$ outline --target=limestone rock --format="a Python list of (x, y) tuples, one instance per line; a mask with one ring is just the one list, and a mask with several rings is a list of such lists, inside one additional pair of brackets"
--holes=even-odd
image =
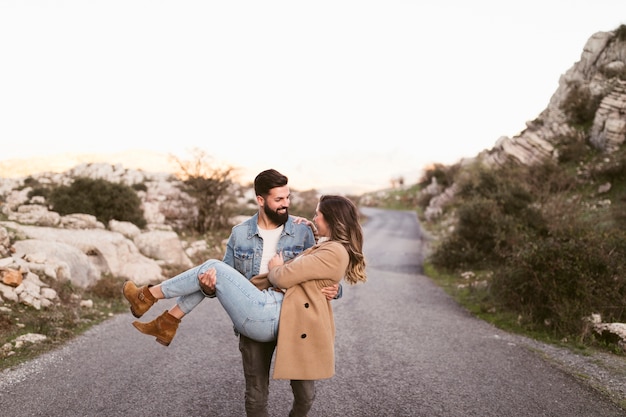
[(130, 222), (124, 221), (118, 221), (113, 219), (108, 222), (108, 229), (114, 232), (120, 233), (129, 239), (133, 239), (140, 234), (141, 234), (141, 230), (137, 226)]
[(189, 269), (193, 264), (185, 252), (179, 239), (177, 234), (172, 231), (150, 231), (142, 233), (134, 238), (134, 241), (141, 253), (151, 258), (164, 261), (167, 265), (175, 265), (182, 266)]
[[(156, 261), (141, 254), (134, 243), (119, 233), (100, 229), (74, 230), (13, 224), (12, 227), (18, 230), (32, 240), (47, 242), (51, 245), (64, 244), (65, 255), (54, 254), (50, 255), (71, 265), (81, 265), (84, 275), (81, 279), (75, 273), (71, 272), (71, 279), (79, 281), (81, 286), (87, 286), (94, 282), (104, 273), (135, 281), (139, 285), (159, 282), (164, 279), (160, 267)], [(87, 257), (89, 266), (85, 266), (84, 258), (75, 251), (70, 251), (67, 246), (73, 247)], [(16, 250), (26, 244), (20, 242), (15, 243)], [(48, 245), (46, 251), (54, 251)]]
[(613, 152), (620, 148), (626, 138), (626, 81), (618, 80), (614, 89), (606, 96), (602, 100), (595, 116), (590, 135), (590, 142), (598, 148), (609, 152)]
[(30, 270), (37, 272), (61, 282), (68, 281), (79, 287), (85, 288), (94, 283), (100, 278), (101, 273), (91, 261), (89, 256), (75, 246), (62, 242), (52, 240), (32, 239), (27, 239), (13, 243), (16, 250), (16, 257), (24, 258)]

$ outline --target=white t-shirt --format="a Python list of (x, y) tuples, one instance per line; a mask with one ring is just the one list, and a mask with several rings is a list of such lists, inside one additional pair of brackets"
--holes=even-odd
[(269, 272), (268, 263), (277, 252), (277, 247), (278, 241), (284, 228), (284, 225), (281, 226), (275, 229), (266, 230), (259, 227), (259, 233), (263, 240), (263, 253), (261, 261), (259, 274), (265, 273)]

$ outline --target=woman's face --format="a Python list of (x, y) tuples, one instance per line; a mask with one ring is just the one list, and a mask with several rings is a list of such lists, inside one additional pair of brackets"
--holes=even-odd
[(314, 218), (313, 216), (313, 221), (316, 226), (317, 227), (319, 236), (324, 237), (330, 237), (330, 232), (329, 227), (327, 223), (324, 218), (323, 214), (319, 211), (319, 202), (316, 208)]

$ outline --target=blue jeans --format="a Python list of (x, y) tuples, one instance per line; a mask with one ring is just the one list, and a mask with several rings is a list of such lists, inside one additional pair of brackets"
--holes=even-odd
[(224, 262), (217, 260), (209, 260), (163, 282), (160, 286), (165, 298), (181, 297), (176, 302), (186, 315), (206, 297), (200, 287), (199, 276), (212, 267), (217, 271), (216, 296), (231, 319), (236, 330), (240, 333), (252, 339), (262, 342), (272, 341), (276, 340), (278, 329), (280, 310), (284, 294), (271, 289), (261, 291), (252, 284), (246, 277)]

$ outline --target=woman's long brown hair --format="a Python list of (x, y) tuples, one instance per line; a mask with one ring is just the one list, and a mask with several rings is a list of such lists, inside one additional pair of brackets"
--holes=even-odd
[(346, 249), (349, 255), (349, 265), (346, 271), (345, 280), (352, 285), (361, 282), (365, 282), (367, 278), (365, 270), (365, 259), (362, 251), (363, 247), (363, 234), (359, 219), (359, 212), (357, 207), (352, 201), (345, 197), (337, 195), (324, 195), (320, 197), (318, 209), (322, 214), (330, 229), (330, 240), (336, 241), (342, 244)]

